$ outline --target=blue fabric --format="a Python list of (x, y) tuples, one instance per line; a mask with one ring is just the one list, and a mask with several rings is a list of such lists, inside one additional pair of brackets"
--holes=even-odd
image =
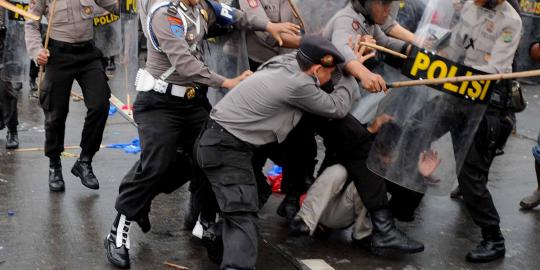
[(537, 145), (532, 148), (532, 152), (535, 159), (539, 164), (540, 162), (540, 131), (538, 137), (537, 141)]
[(105, 146), (108, 148), (112, 148), (123, 149), (125, 153), (134, 154), (136, 154), (140, 152), (141, 150), (140, 142), (138, 138), (137, 138), (131, 141), (131, 143), (121, 144), (112, 144)]
[(223, 3), (219, 3), (213, 0), (209, 0), (208, 2), (211, 6), (215, 13), (216, 17), (216, 21), (218, 25), (223, 26), (228, 26), (233, 25), (236, 21), (236, 13), (235, 9)]

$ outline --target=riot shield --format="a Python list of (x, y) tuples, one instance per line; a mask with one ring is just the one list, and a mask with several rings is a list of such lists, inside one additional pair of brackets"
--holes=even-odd
[[(230, 34), (210, 38), (204, 42), (203, 46), (204, 56), (204, 61), (210, 69), (219, 74), (229, 78), (236, 77), (246, 70), (249, 70), (249, 62), (247, 52), (247, 48), (245, 36), (245, 31), (236, 31)], [(225, 94), (227, 90), (210, 88), (207, 95), (209, 100), (212, 105), (216, 104)], [(237, 0), (220, 1), (232, 7), (239, 8)]]
[[(0, 72), (0, 79), (7, 82), (17, 83), (21, 83), (28, 80), (30, 63), (30, 58), (27, 54), (25, 42), (24, 25), (24, 17), (19, 14), (6, 10), (5, 18), (6, 34), (4, 42), (4, 48), (2, 60), (3, 66), (2, 70)], [(11, 3), (23, 9), (28, 7), (28, 1), (24, 0), (20, 0), (19, 2), (13, 2)]]
[(122, 50), (121, 50), (119, 62), (120, 70), (117, 74), (122, 74), (122, 88), (126, 96), (126, 102), (129, 107), (132, 102), (130, 97), (134, 96), (136, 92), (134, 83), (139, 65), (139, 19), (137, 9), (137, 0), (123, 0), (119, 2), (122, 4), (121, 13), (122, 39)]
[(96, 7), (96, 15), (93, 20), (94, 30), (94, 40), (96, 47), (102, 51), (104, 57), (109, 57), (119, 55), (120, 53), (122, 43), (121, 42), (121, 30), (120, 17), (105, 10), (99, 7)]
[(325, 26), (328, 21), (340, 10), (345, 7), (349, 0), (318, 1), (310, 0), (294, 0), (299, 12), (305, 23), (305, 29), (307, 33), (317, 33), (321, 31)]
[[(448, 194), (454, 185), (479, 125), (485, 112), (494, 82), (488, 81), (477, 81), (473, 82), (451, 83), (429, 87), (425, 86), (392, 89), (379, 105), (378, 114), (386, 114), (392, 116), (393, 120), (382, 127), (373, 144), (367, 163), (368, 168), (382, 177), (399, 185), (418, 192), (439, 195)], [(402, 78), (423, 79), (465, 76), (484, 73), (462, 64), (463, 55), (466, 49), (453, 47), (452, 50), (447, 50), (454, 31), (460, 22), (460, 5), (455, 4), (462, 1), (432, 0), (427, 5), (416, 34), (417, 39), (416, 44), (421, 44), (421, 47), (414, 47), (402, 68)], [(424, 153), (437, 153), (441, 162), (431, 174), (421, 174), (420, 167), (425, 164)]]

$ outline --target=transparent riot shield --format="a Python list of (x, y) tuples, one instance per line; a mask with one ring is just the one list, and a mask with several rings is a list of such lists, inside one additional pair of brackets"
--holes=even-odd
[(134, 84), (137, 72), (139, 68), (139, 19), (137, 9), (137, 0), (123, 0), (119, 2), (122, 4), (121, 13), (122, 44), (119, 62), (119, 69), (116, 75), (122, 74), (121, 76), (121, 88), (123, 93), (121, 95), (126, 95), (126, 104), (130, 105), (133, 101), (130, 97), (134, 97), (136, 93)]
[(121, 30), (120, 17), (105, 10), (99, 7), (96, 7), (96, 15), (93, 20), (94, 28), (94, 40), (96, 47), (102, 51), (104, 57), (116, 56), (120, 54), (121, 46)]
[[(379, 105), (378, 114), (388, 114), (394, 119), (382, 127), (373, 144), (367, 163), (369, 169), (388, 180), (414, 191), (439, 195), (448, 194), (454, 185), (487, 106), (494, 82), (488, 81), (473, 81), (475, 82), (450, 83), (428, 87), (424, 86), (392, 89)], [(484, 73), (464, 65), (462, 61), (466, 49), (454, 46), (449, 50), (455, 29), (461, 23), (460, 16), (461, 1), (432, 0), (427, 5), (416, 34), (416, 43), (422, 47), (414, 47), (402, 69), (403, 76), (397, 80), (440, 78), (471, 75)], [(421, 169), (428, 166), (427, 153), (437, 153), (440, 163), (433, 172)]]
[[(233, 33), (208, 39), (203, 45), (204, 55), (204, 61), (208, 66), (212, 70), (219, 74), (229, 78), (236, 77), (246, 70), (249, 70), (249, 62), (247, 52), (247, 48), (245, 36), (245, 31), (234, 31)], [(219, 89), (209, 88), (208, 95), (209, 100), (212, 105), (216, 104), (225, 94), (227, 90)], [(232, 7), (239, 8), (237, 0), (225, 0), (220, 2), (222, 2)]]
[[(6, 37), (4, 41), (4, 48), (2, 61), (3, 67), (0, 73), (0, 78), (1, 80), (13, 83), (21, 83), (28, 80), (30, 63), (30, 58), (27, 54), (24, 35), (24, 17), (19, 14), (6, 10), (5, 22), (6, 30)], [(24, 0), (25, 1), (11, 2), (15, 5), (23, 9), (28, 7), (28, 1)]]
[(345, 7), (349, 0), (316, 1), (312, 0), (290, 0), (294, 1), (302, 18), (304, 19), (306, 31), (308, 33), (316, 33), (320, 32), (324, 28), (326, 24), (339, 10)]

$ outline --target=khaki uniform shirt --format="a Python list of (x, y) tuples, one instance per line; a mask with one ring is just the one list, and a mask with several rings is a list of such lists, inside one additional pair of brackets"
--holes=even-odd
[(347, 43), (350, 35), (354, 38), (358, 35), (371, 35), (376, 40), (377, 44), (395, 51), (401, 51), (406, 42), (388, 36), (382, 31), (379, 25), (369, 23), (362, 14), (357, 13), (349, 2), (345, 8), (336, 13), (326, 26), (323, 32), (323, 36), (331, 41), (345, 58), (345, 64), (353, 60), (357, 60), (357, 57)]
[(210, 117), (218, 123), (229, 132), (239, 139), (254, 145), (263, 145), (268, 143), (277, 142), (281, 143), (302, 117), (303, 111), (330, 118), (341, 118), (349, 113), (352, 101), (358, 97), (358, 84), (352, 76), (339, 76), (340, 80), (335, 85), (335, 90), (330, 94), (323, 91), (317, 83), (316, 79), (301, 71), (296, 61), (296, 52), (293, 53), (277, 56), (262, 65), (259, 70), (239, 84), (220, 100), (211, 112)]
[[(113, 13), (118, 13), (118, 7), (117, 0), (57, 0), (56, 5), (56, 9), (52, 22), (47, 23), (51, 27), (50, 38), (54, 40), (70, 43), (86, 42), (93, 39), (93, 19), (96, 14), (98, 5)], [(26, 20), (25, 31), (26, 46), (30, 56), (35, 59), (42, 48), (42, 38), (40, 30), (40, 21)], [(52, 0), (30, 0), (29, 12), (39, 16), (45, 16), (48, 20), (52, 4)]]
[[(183, 14), (185, 14), (185, 20), (181, 14), (171, 14), (168, 10), (167, 6), (160, 8), (147, 20), (151, 19), (150, 24), (153, 33), (162, 51), (158, 51), (152, 44), (150, 38), (148, 41), (148, 56), (146, 66), (146, 70), (156, 78), (158, 78), (166, 72), (170, 67), (174, 66), (176, 70), (172, 75), (168, 77), (165, 81), (177, 85), (188, 86), (198, 83), (217, 88), (221, 86), (225, 78), (209, 69), (203, 62), (203, 54), (201, 49), (200, 42), (205, 38), (209, 27), (216, 22), (216, 16), (213, 9), (207, 4), (205, 0), (201, 0), (196, 7), (184, 6)], [(236, 14), (234, 27), (242, 29), (264, 30), (268, 21), (263, 18), (248, 18), (245, 13), (239, 10), (233, 9)], [(166, 1), (155, 2), (154, 5), (158, 5)], [(146, 10), (150, 13), (152, 8)]]
[(480, 8), (471, 1), (464, 4), (462, 14), (454, 30), (450, 43), (450, 47), (444, 50), (450, 59), (463, 59), (462, 63), (467, 66), (489, 73), (500, 73), (512, 71), (512, 63), (522, 35), (522, 22), (520, 16), (508, 2), (504, 2), (498, 5), (492, 10)]
[[(266, 18), (270, 21), (275, 23), (286, 22), (290, 22), (302, 26), (303, 22), (294, 5), (293, 0), (239, 0), (240, 8), (244, 11), (251, 17), (255, 17)], [(249, 58), (258, 63), (262, 63), (277, 55), (293, 52), (294, 49), (280, 47), (277, 42), (269, 33), (260, 31), (251, 31), (247, 33), (246, 37), (248, 53)]]

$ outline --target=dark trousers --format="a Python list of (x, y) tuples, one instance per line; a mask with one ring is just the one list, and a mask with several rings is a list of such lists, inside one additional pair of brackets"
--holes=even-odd
[(366, 167), (366, 162), (372, 143), (372, 136), (360, 122), (350, 114), (341, 119), (330, 119), (310, 114), (305, 114), (300, 122), (306, 122), (305, 125), (310, 127), (312, 130), (323, 138), (326, 149), (335, 155), (335, 162), (342, 164), (347, 169), (349, 180), (353, 181), (361, 197), (364, 204), (369, 211), (377, 210), (388, 206), (387, 192), (385, 180), (372, 172)]
[(257, 222), (257, 213), (259, 205), (256, 180), (252, 164), (254, 146), (238, 139), (229, 133), (213, 120), (209, 120), (198, 141), (195, 146), (195, 154), (197, 162), (204, 172), (211, 185), (218, 203), (223, 223), (222, 234), (224, 250), (221, 269), (255, 269), (258, 253), (258, 244), (259, 230)]
[(37, 78), (39, 74), (39, 66), (33, 61), (35, 60), (30, 60), (30, 64), (29, 75), (30, 79), (34, 79), (33, 80), (37, 79)]
[(7, 126), (10, 131), (17, 131), (18, 121), (18, 113), (17, 106), (18, 96), (22, 87), (22, 83), (14, 83), (0, 80), (0, 129), (4, 127), (4, 125)]
[(475, 135), (473, 143), (467, 155), (458, 177), (458, 180), (465, 204), (475, 224), (484, 229), (487, 229), (499, 226), (500, 218), (496, 209), (491, 195), (487, 187), (489, 171), (492, 162), (496, 155), (496, 150), (503, 146), (511, 132), (513, 126), (508, 120), (508, 114), (501, 111), (488, 108), (488, 109)]
[[(197, 170), (189, 162), (195, 141), (208, 115), (208, 111), (202, 104), (206, 103), (199, 100), (189, 100), (151, 91), (139, 93), (134, 104), (134, 119), (137, 123), (142, 150), (139, 161), (135, 165), (125, 176), (119, 188), (119, 194), (116, 201), (116, 208), (118, 212), (125, 215), (128, 220), (138, 220), (148, 215), (152, 201), (159, 193), (170, 193), (190, 180), (192, 175), (195, 179), (200, 176), (201, 172)], [(179, 155), (178, 148), (185, 154)]]
[(69, 108), (70, 95), (74, 79), (78, 82), (81, 87), (87, 112), (84, 123), (80, 145), (82, 149), (81, 155), (92, 156), (99, 150), (105, 125), (107, 120), (109, 107), (110, 89), (108, 85), (106, 76), (100, 62), (101, 52), (90, 43), (70, 44), (51, 40), (49, 48), (50, 55), (39, 99), (45, 115), (45, 155), (49, 157), (59, 157), (64, 148), (65, 124)]

